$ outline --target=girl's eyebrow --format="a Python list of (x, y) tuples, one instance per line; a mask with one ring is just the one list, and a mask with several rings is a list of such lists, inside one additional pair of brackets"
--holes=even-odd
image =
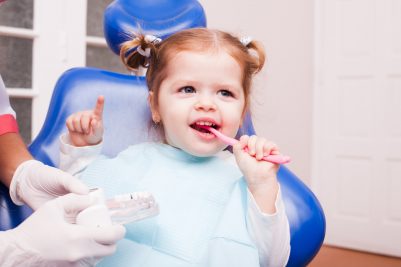
[(226, 88), (233, 89), (237, 89), (240, 85), (232, 83), (217, 83), (212, 85), (215, 87), (221, 87), (222, 89)]
[(182, 79), (175, 81), (173, 84), (173, 86), (177, 86), (190, 85), (195, 85), (199, 84), (199, 82), (187, 79)]

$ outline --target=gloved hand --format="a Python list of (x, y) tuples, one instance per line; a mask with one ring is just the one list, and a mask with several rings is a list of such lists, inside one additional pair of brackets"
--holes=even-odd
[(116, 248), (116, 242), (125, 236), (125, 228), (120, 225), (96, 227), (77, 225), (66, 222), (65, 217), (74, 218), (82, 210), (90, 206), (92, 201), (89, 195), (83, 195), (69, 194), (50, 201), (46, 203), (34, 213), (18, 227), (0, 234), (0, 263), (5, 266), (92, 266), (103, 257), (114, 253)]
[(56, 168), (48, 166), (36, 160), (28, 160), (19, 165), (15, 172), (10, 185), (10, 194), (11, 198), (15, 204), (20, 205), (27, 204), (34, 210), (38, 209), (41, 205), (50, 200), (69, 193), (84, 194), (88, 194), (89, 190), (86, 185), (85, 185), (75, 177)]

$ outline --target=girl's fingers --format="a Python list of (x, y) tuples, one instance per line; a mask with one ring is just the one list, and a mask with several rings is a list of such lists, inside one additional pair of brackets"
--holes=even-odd
[(73, 119), (73, 123), (75, 131), (79, 133), (83, 133), (81, 125), (81, 116), (75, 116)]
[(89, 134), (91, 130), (90, 125), (91, 118), (89, 114), (83, 114), (81, 118), (81, 126), (84, 134)]
[(263, 146), (263, 156), (267, 156), (271, 154), (272, 146), (271, 142), (269, 142), (267, 141)]
[(271, 155), (275, 155), (279, 154), (279, 149), (277, 145), (273, 142), (269, 141), (264, 138), (255, 136), (256, 135), (254, 135), (250, 137), (245, 135), (240, 138), (238, 143), (233, 147), (235, 152), (239, 153), (238, 152), (238, 151), (243, 150), (249, 154), (250, 156), (254, 157), (258, 160), (263, 160), (261, 159), (265, 156)]
[(266, 151), (265, 150), (265, 145), (267, 141), (265, 138), (257, 138), (255, 146), (255, 157), (257, 160), (261, 160), (263, 157)]
[(279, 149), (280, 148), (273, 148), (270, 153), (272, 155), (276, 155), (280, 154)]
[(74, 114), (67, 118), (66, 125), (69, 131), (79, 133), (81, 133), (82, 129), (81, 128), (81, 114)]
[(66, 121), (66, 126), (68, 130), (69, 131), (73, 132), (74, 130), (73, 124), (72, 121), (72, 116), (69, 116)]
[(255, 156), (256, 152), (256, 148), (255, 147), (258, 137), (255, 135), (253, 135), (249, 138), (248, 143), (248, 152), (251, 156)]
[(239, 141), (239, 147), (242, 149), (246, 148), (248, 146), (248, 142), (250, 137), (248, 135), (245, 135), (241, 136), (241, 137)]
[(238, 152), (244, 150), (244, 149), (247, 145), (249, 137), (250, 136), (244, 135), (240, 137), (239, 142), (233, 145), (233, 150), (234, 154), (238, 155)]
[(268, 141), (264, 144), (264, 156), (267, 156), (273, 154), (279, 154), (278, 152), (278, 148), (276, 144), (272, 142)]
[(91, 125), (91, 130), (90, 134), (94, 135), (96, 130), (97, 130), (97, 126), (98, 122), (95, 118), (92, 118), (90, 125)]
[(100, 121), (102, 118), (102, 117), (104, 106), (104, 96), (100, 95), (97, 99), (96, 105), (93, 111), (93, 113)]

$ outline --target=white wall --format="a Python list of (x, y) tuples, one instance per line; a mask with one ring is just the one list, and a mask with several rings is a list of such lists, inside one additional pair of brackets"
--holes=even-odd
[(314, 0), (249, 0), (245, 1), (233, 0), (199, 0), (205, 10), (208, 21), (208, 27), (222, 29), (241, 36), (248, 35), (263, 42), (265, 46), (268, 59), (267, 65), (257, 78), (255, 83), (252, 100), (254, 124), (258, 134), (272, 140), (278, 144), (283, 153), (290, 155), (294, 161), (288, 167), (309, 185), (310, 181), (311, 167), (312, 125), (313, 74)]

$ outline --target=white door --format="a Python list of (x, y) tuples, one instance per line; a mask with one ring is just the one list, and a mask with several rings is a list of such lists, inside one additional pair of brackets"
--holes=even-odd
[(313, 187), (322, 203), (327, 219), (327, 233), (325, 243), (333, 245), (397, 256), (401, 256), (401, 0), (322, 0), (316, 2), (316, 23), (317, 29), (316, 52), (315, 122)]

